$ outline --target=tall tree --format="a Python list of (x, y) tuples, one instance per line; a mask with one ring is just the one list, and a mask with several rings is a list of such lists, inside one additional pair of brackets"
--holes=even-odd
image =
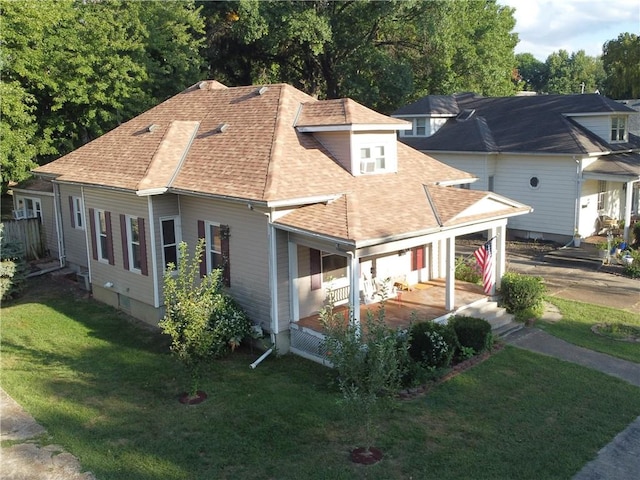
[(603, 88), (604, 72), (601, 59), (593, 57), (587, 56), (583, 49), (570, 55), (564, 50), (560, 50), (549, 55), (545, 63), (547, 71), (547, 82), (544, 89), (547, 93), (558, 94), (592, 93)]
[(515, 90), (510, 80), (515, 63), (513, 52), (518, 37), (510, 31), (514, 28), (513, 10), (496, 4), (495, 0), (447, 2), (399, 1), (359, 1), (337, 2), (322, 0), (303, 2), (298, 1), (258, 2), (254, 0), (241, 0), (237, 2), (205, 3), (203, 11), (207, 18), (208, 40), (207, 58), (213, 75), (232, 84), (284, 81), (322, 98), (351, 97), (382, 112), (393, 110), (409, 98), (428, 93), (451, 93), (461, 90), (472, 90), (489, 95), (511, 94)]
[[(203, 30), (203, 23), (192, 2), (131, 2), (120, 0), (85, 2), (70, 0), (42, 0), (38, 2), (16, 2), (1, 0), (0, 15), (3, 20), (0, 41), (3, 47), (0, 52), (0, 72), (4, 82), (14, 86), (14, 93), (21, 94), (22, 110), (36, 120), (36, 132), (31, 132), (23, 119), (2, 117), (3, 126), (21, 121), (23, 134), (37, 140), (31, 152), (40, 163), (76, 148), (199, 79), (200, 73), (199, 39), (193, 36)], [(5, 157), (3, 149), (2, 164), (14, 162), (15, 169), (11, 179), (19, 179), (29, 165), (14, 158)]]
[(515, 54), (519, 79), (524, 83), (523, 88), (528, 91), (540, 92), (544, 91), (547, 75), (548, 75), (545, 63), (538, 60), (530, 53)]
[(608, 96), (615, 99), (634, 99), (640, 97), (640, 38), (638, 35), (629, 33), (621, 33), (616, 40), (607, 41), (603, 47), (603, 66), (606, 73), (605, 91)]

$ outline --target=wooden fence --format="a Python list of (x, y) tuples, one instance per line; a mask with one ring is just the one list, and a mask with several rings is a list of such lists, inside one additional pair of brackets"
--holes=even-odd
[(46, 252), (46, 247), (45, 240), (42, 234), (41, 221), (39, 218), (4, 221), (2, 222), (3, 228), (3, 236), (5, 241), (22, 243), (25, 250), (27, 260), (35, 260), (44, 257)]

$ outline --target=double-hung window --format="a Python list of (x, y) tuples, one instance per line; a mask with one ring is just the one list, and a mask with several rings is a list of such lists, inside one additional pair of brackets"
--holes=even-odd
[(129, 270), (137, 272), (141, 272), (141, 243), (139, 219), (136, 217), (127, 217), (126, 226), (127, 224), (128, 253), (130, 261), (129, 264)]
[(623, 116), (613, 116), (611, 119), (611, 142), (624, 142), (626, 139), (626, 118)]
[(98, 260), (108, 262), (110, 257), (109, 252), (109, 240), (108, 221), (106, 213), (104, 210), (95, 210), (96, 234), (96, 240)]
[(209, 223), (207, 230), (207, 238), (206, 242), (207, 248), (207, 263), (208, 273), (218, 268), (224, 268), (224, 260), (222, 254), (222, 241), (221, 228), (219, 224)]
[(412, 128), (407, 130), (403, 130), (401, 134), (403, 136), (426, 136), (427, 118), (423, 117), (417, 118), (412, 119)]
[(178, 246), (180, 242), (179, 233), (179, 221), (178, 217), (164, 217), (160, 219), (161, 223), (162, 244), (163, 264), (165, 267), (171, 263), (177, 267), (178, 263)]
[(83, 208), (82, 197), (72, 196), (68, 198), (70, 198), (70, 204), (71, 224), (72, 228), (84, 230), (84, 221)]
[(373, 173), (385, 170), (385, 166), (386, 162), (385, 157), (385, 147), (380, 145), (378, 146), (366, 147), (360, 148), (360, 169), (362, 174)]

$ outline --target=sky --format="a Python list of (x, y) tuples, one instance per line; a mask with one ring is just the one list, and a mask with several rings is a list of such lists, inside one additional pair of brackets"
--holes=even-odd
[(583, 49), (588, 56), (601, 56), (603, 44), (607, 41), (617, 39), (620, 33), (629, 32), (640, 36), (640, 0), (498, 0), (499, 4), (516, 8), (514, 16), (516, 20), (514, 32), (518, 33), (520, 41), (515, 49), (515, 53), (530, 53), (539, 60), (544, 62), (550, 54), (561, 49), (565, 50), (570, 54)]

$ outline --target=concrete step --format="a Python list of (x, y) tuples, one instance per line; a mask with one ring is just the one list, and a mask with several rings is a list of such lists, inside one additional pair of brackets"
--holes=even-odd
[(524, 328), (524, 324), (519, 322), (513, 321), (500, 327), (496, 329), (492, 329), (493, 336), (503, 339), (508, 336)]
[(514, 316), (506, 312), (506, 308), (499, 307), (497, 302), (486, 299), (481, 300), (483, 301), (476, 302), (456, 312), (459, 315), (481, 318), (489, 322), (492, 327), (492, 331), (495, 331), (500, 328), (513, 322)]

